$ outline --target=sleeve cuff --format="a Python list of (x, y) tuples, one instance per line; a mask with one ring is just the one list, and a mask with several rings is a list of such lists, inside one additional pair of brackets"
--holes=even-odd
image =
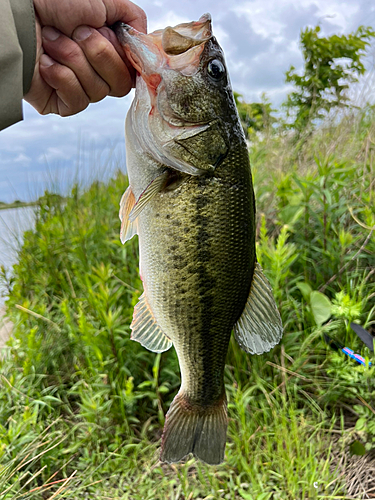
[(11, 0), (11, 7), (17, 32), (17, 36), (23, 53), (23, 96), (29, 91), (34, 72), (36, 56), (36, 41), (35, 18), (35, 14), (32, 0)]

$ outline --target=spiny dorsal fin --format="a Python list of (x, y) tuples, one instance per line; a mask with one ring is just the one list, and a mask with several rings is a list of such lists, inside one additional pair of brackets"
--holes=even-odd
[(150, 200), (166, 186), (169, 174), (167, 170), (160, 175), (154, 179), (150, 183), (141, 194), (138, 199), (130, 213), (129, 218), (130, 222), (133, 222), (138, 216), (143, 209)]
[(155, 352), (163, 352), (167, 350), (172, 346), (172, 342), (170, 340), (159, 327), (151, 310), (148, 304), (145, 294), (142, 294), (134, 309), (133, 320), (131, 326), (132, 332), (131, 339), (136, 341), (149, 350)]
[(123, 244), (127, 241), (131, 239), (137, 232), (137, 222), (129, 222), (129, 216), (135, 204), (135, 199), (134, 195), (130, 186), (129, 186), (124, 193), (120, 202), (120, 206), (119, 217), (121, 221), (120, 239)]
[(270, 283), (264, 275), (258, 262), (256, 263), (250, 293), (244, 311), (234, 327), (234, 334), (238, 343), (243, 350), (252, 354), (260, 354), (267, 352), (279, 342), (282, 336), (283, 330), (281, 318), (274, 299)]

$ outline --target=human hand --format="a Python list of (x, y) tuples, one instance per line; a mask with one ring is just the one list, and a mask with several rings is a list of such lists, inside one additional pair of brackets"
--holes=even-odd
[(146, 32), (146, 17), (143, 11), (129, 0), (59, 0), (34, 0), (36, 19), (37, 53), (34, 73), (30, 89), (24, 98), (42, 114), (54, 113), (63, 116), (73, 115), (85, 109), (90, 102), (96, 102), (108, 95), (120, 97), (126, 95), (131, 89), (134, 79), (134, 70), (128, 60), (114, 33), (106, 26), (121, 21), (131, 25), (139, 31)]

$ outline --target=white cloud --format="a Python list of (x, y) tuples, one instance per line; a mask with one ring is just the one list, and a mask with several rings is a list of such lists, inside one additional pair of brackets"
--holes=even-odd
[(360, 7), (358, 3), (354, 2), (331, 1), (329, 2), (322, 0), (314, 2), (318, 5), (320, 18), (326, 20), (330, 24), (337, 25), (343, 30), (351, 29), (351, 23), (350, 21), (359, 10)]
[(46, 161), (49, 162), (55, 160), (66, 160), (70, 159), (71, 155), (63, 148), (53, 147), (48, 147), (44, 153), (38, 157), (38, 161), (42, 162)]
[(316, 11), (316, 17), (312, 20), (314, 25), (324, 20), (331, 24), (338, 26), (345, 31), (350, 25), (351, 18), (357, 13), (360, 8), (358, 4), (353, 2), (349, 3), (336, 0), (300, 0), (298, 3), (293, 0), (269, 0), (265, 2), (264, 0), (255, 0), (253, 1), (239, 2), (236, 6), (231, 9), (238, 14), (246, 16), (254, 32), (266, 38), (273, 37), (281, 33), (284, 29), (288, 27), (288, 13), (292, 8), (302, 13), (309, 8), (314, 8)]
[(5, 141), (4, 141), (1, 146), (0, 159), (1, 157), (1, 152), (18, 153), (23, 152), (25, 151), (25, 147), (22, 145), (18, 144), (8, 143)]
[(266, 38), (280, 33), (283, 27), (283, 23), (280, 21), (279, 16), (280, 10), (284, 10), (286, 2), (282, 2), (271, 0), (267, 3), (267, 12), (265, 9), (265, 2), (261, 0), (257, 0), (250, 2), (245, 2), (237, 5), (231, 9), (235, 13), (240, 16), (245, 15), (247, 18), (250, 25), (254, 32)]
[[(198, 1), (184, 0), (135, 0), (148, 14), (149, 31), (197, 19), (206, 11), (212, 14), (214, 33), (224, 50), (233, 88), (250, 101), (258, 100), (262, 92), (266, 92), (276, 107), (281, 103), (289, 90), (285, 82), (285, 72), (293, 64), (298, 70), (302, 64), (299, 37), (301, 29), (321, 23), (323, 35), (342, 31), (349, 32), (355, 30), (360, 24), (375, 25), (374, 5), (372, 0), (357, 0), (353, 2), (337, 0), (238, 0), (204, 0)], [(58, 172), (62, 177), (72, 179), (78, 168), (81, 178), (87, 176), (96, 169), (96, 176), (107, 175), (103, 170), (112, 149), (116, 164), (124, 166), (124, 124), (126, 112), (133, 97), (132, 93), (123, 99), (109, 98), (88, 107), (84, 112), (69, 118), (62, 118), (56, 115), (40, 116), (29, 104), (24, 105), (25, 121), (0, 132), (0, 178), (5, 184), (0, 183), (0, 199), (6, 198), (10, 202), (16, 192), (19, 198), (31, 191), (40, 192), (46, 183), (45, 178)], [(375, 86), (369, 84), (367, 92)]]
[[(150, 19), (148, 23), (148, 31), (151, 32), (155, 31), (155, 30), (169, 26), (174, 26), (178, 24), (185, 23), (191, 21), (191, 19), (172, 10), (167, 11), (162, 17), (156, 20)], [(162, 6), (161, 4), (156, 6)]]
[(31, 158), (28, 156), (22, 153), (19, 153), (17, 157), (13, 160), (15, 163), (19, 163), (28, 164), (31, 162)]

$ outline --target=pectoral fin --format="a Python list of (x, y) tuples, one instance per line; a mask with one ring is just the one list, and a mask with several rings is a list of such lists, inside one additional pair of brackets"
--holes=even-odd
[(159, 327), (147, 301), (145, 294), (143, 293), (134, 309), (132, 325), (130, 327), (132, 331), (131, 339), (136, 341), (149, 350), (155, 352), (163, 352), (169, 349), (172, 345), (171, 341)]
[(150, 183), (141, 194), (138, 199), (134, 206), (129, 215), (129, 221), (132, 222), (137, 218), (143, 209), (152, 198), (157, 194), (166, 186), (169, 175), (168, 169), (160, 175), (151, 181)]
[(129, 216), (135, 204), (135, 199), (134, 195), (130, 186), (129, 186), (123, 195), (120, 204), (119, 219), (120, 217), (121, 222), (120, 239), (123, 244), (127, 241), (131, 239), (137, 232), (137, 221), (131, 222), (130, 223)]
[(234, 327), (234, 334), (238, 343), (243, 350), (252, 354), (260, 354), (267, 352), (279, 342), (282, 336), (283, 330), (281, 318), (274, 299), (270, 283), (264, 275), (259, 264), (256, 262), (250, 293), (244, 311)]

